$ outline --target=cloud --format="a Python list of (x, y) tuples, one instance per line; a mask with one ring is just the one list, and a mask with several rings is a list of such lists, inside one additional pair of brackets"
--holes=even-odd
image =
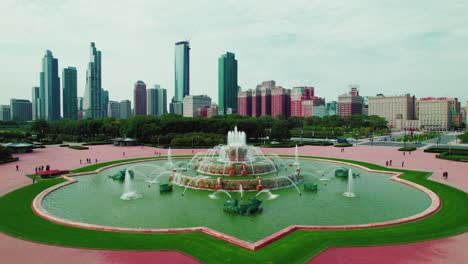
[(244, 89), (253, 87), (264, 80), (274, 79), (281, 86), (314, 85), (318, 95), (333, 99), (346, 90), (349, 83), (359, 83), (363, 94), (371, 95), (382, 92), (388, 94), (414, 93), (418, 96), (436, 96), (448, 94), (466, 101), (468, 97), (465, 92), (468, 78), (464, 69), (468, 68), (468, 54), (466, 46), (468, 39), (468, 20), (464, 10), (468, 9), (467, 1), (451, 1), (450, 5), (439, 1), (312, 1), (308, 0), (272, 1), (224, 0), (174, 1), (93, 1), (89, 0), (75, 1), (44, 0), (26, 1), (5, 0), (0, 3), (0, 28), (3, 36), (0, 42), (0, 66), (2, 70), (1, 82), (3, 87), (8, 87), (0, 103), (7, 103), (10, 97), (30, 98), (30, 87), (38, 85), (41, 58), (45, 49), (50, 49), (58, 59), (60, 68), (72, 65), (78, 68), (80, 95), (84, 92), (86, 66), (89, 58), (89, 42), (94, 41), (103, 54), (103, 87), (109, 90), (111, 100), (132, 99), (133, 83), (141, 79), (149, 85), (158, 84), (168, 89), (168, 96), (173, 96), (174, 78), (173, 68), (174, 42), (187, 39), (191, 41), (191, 80), (192, 94), (217, 94), (217, 58), (226, 51), (234, 51), (239, 62), (239, 83)]

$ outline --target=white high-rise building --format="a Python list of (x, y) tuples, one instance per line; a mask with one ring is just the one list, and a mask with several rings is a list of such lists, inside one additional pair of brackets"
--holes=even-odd
[(452, 115), (452, 110), (454, 106), (455, 101), (445, 97), (434, 98), (432, 97), (428, 97), (419, 99), (416, 104), (416, 110), (419, 121), (419, 124), (422, 129), (433, 130), (446, 130), (451, 128), (453, 124)]
[(368, 109), (368, 115), (376, 115), (382, 117), (386, 119), (390, 128), (399, 129), (403, 129), (404, 123), (408, 120), (415, 120), (415, 97), (409, 94), (398, 96), (385, 96), (381, 94), (374, 97), (368, 97), (369, 106)]

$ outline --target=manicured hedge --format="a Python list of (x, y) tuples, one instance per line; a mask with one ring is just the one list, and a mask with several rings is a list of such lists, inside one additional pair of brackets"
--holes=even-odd
[(414, 147), (403, 147), (398, 149), (400, 151), (414, 151), (418, 148)]
[(85, 145), (104, 145), (111, 144), (111, 142), (109, 141), (90, 141), (82, 144)]
[(351, 147), (354, 145), (350, 143), (339, 143), (334, 145), (336, 147)]
[(451, 154), (448, 153), (450, 152), (444, 152), (437, 155), (435, 156), (440, 159), (444, 159), (448, 160), (464, 162), (468, 162), (468, 155), (462, 155), (454, 154), (452, 150)]
[(76, 145), (78, 146), (70, 146), (67, 148), (78, 150), (85, 150), (90, 149), (88, 147), (80, 146)]
[(69, 147), (69, 144), (61, 144), (60, 147)]

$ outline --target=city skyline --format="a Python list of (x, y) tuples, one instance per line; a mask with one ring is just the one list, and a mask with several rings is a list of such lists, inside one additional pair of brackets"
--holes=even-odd
[[(191, 94), (215, 94), (217, 89), (217, 57), (227, 51), (233, 51), (241, 63), (239, 69), (239, 84), (243, 90), (252, 89), (263, 80), (274, 79), (287, 88), (306, 85), (316, 87), (318, 96), (336, 100), (337, 96), (346, 92), (350, 83), (360, 84), (362, 95), (374, 96), (380, 93), (391, 95), (405, 94), (410, 91), (418, 97), (433, 96), (455, 96), (465, 103), (468, 98), (463, 92), (468, 81), (463, 70), (468, 66), (468, 52), (463, 45), (468, 37), (463, 11), (468, 5), (460, 0), (448, 5), (441, 3), (396, 3), (384, 5), (366, 1), (358, 3), (332, 3), (293, 1), (286, 6), (271, 5), (267, 10), (245, 2), (198, 3), (200, 12), (182, 15), (174, 4), (143, 2), (134, 5), (116, 4), (113, 13), (104, 10), (109, 5), (105, 1), (96, 4), (95, 12), (104, 12), (102, 17), (91, 16), (81, 7), (85, 4), (69, 2), (37, 2), (25, 3), (5, 1), (1, 12), (8, 40), (1, 40), (1, 67), (5, 70), (2, 84), (9, 88), (0, 103), (7, 104), (9, 98), (31, 98), (30, 87), (39, 85), (37, 70), (40, 66), (36, 58), (49, 48), (59, 60), (60, 67), (74, 65), (78, 71), (78, 95), (84, 95), (85, 75), (88, 59), (86, 46), (94, 40), (106, 55), (103, 59), (103, 86), (110, 91), (111, 100), (131, 99), (133, 82), (141, 79), (150, 85), (157, 83), (168, 89), (168, 99), (174, 96), (173, 43), (186, 39), (191, 41)], [(77, 20), (81, 17), (88, 17), (86, 23), (75, 25), (73, 31), (69, 30), (70, 21)], [(221, 17), (213, 11), (219, 9), (232, 10)], [(163, 15), (155, 18), (150, 10), (159, 9)], [(421, 4), (428, 7), (428, 12), (419, 12)], [(276, 16), (274, 20), (268, 19), (272, 15)], [(15, 26), (8, 27), (14, 20)], [(54, 31), (54, 35), (44, 34)], [(107, 23), (101, 25), (103, 18)], [(140, 19), (131, 19), (135, 15)], [(139, 41), (145, 35), (145, 41)], [(139, 63), (133, 63), (136, 57)]]

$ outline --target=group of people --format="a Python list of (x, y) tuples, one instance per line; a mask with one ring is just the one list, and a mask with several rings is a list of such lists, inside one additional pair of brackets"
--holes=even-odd
[[(403, 156), (407, 155), (406, 154), (405, 150), (403, 153)], [(411, 155), (411, 151), (407, 152), (410, 154), (408, 155)]]
[(50, 165), (45, 165), (47, 166), (40, 165), (42, 166), (37, 166), (35, 167), (35, 171), (36, 175), (39, 171), (49, 171), (50, 169)]
[(449, 172), (445, 171), (443, 173), (443, 178), (446, 179), (448, 178), (448, 173)]
[(392, 166), (392, 160), (387, 161), (389, 160), (386, 161), (386, 166)]
[(154, 150), (154, 155), (157, 156), (161, 156), (161, 152), (155, 151)]
[[(86, 158), (85, 163), (86, 164), (92, 164), (92, 159), (90, 158)], [(95, 162), (96, 163), (98, 163), (98, 159), (96, 157)], [(83, 164), (83, 162), (81, 158), (80, 160), (80, 164)]]

